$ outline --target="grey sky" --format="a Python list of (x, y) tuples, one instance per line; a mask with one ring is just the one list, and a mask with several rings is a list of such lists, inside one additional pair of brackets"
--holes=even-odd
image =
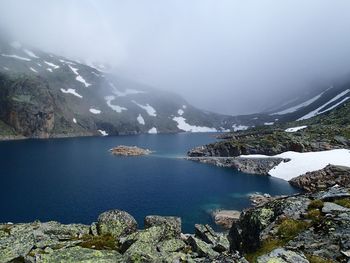
[(328, 85), (334, 79), (350, 72), (350, 0), (239, 0), (150, 0), (146, 1), (126, 0), (0, 0), (1, 11), (0, 25), (12, 33), (14, 37), (43, 49), (67, 56), (109, 63), (114, 67), (115, 71), (132, 79), (179, 93), (196, 106), (213, 111), (233, 114), (254, 112), (268, 107), (275, 98), (280, 99), (322, 84)]

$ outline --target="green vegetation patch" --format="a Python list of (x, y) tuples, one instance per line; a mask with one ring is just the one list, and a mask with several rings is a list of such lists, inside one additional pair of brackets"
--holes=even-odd
[(264, 241), (263, 241), (259, 249), (253, 252), (244, 255), (246, 259), (250, 262), (256, 262), (258, 257), (269, 253), (275, 249), (284, 245), (286, 243), (281, 240), (277, 239), (269, 239)]
[(346, 198), (342, 199), (339, 199), (333, 202), (341, 206), (348, 208), (350, 208), (350, 198)]
[(111, 235), (107, 234), (105, 235), (94, 236), (90, 235), (84, 235), (82, 239), (83, 239), (83, 242), (78, 245), (84, 248), (87, 248), (99, 250), (116, 250), (118, 246), (116, 239)]
[(308, 208), (309, 210), (318, 209), (322, 209), (324, 205), (323, 201), (316, 199), (314, 200), (312, 200), (309, 205)]
[(290, 219), (287, 219), (283, 220), (278, 229), (277, 234), (281, 240), (285, 241), (286, 242), (296, 237), (299, 233), (303, 231), (309, 227), (309, 223), (305, 221)]
[(312, 263), (334, 263), (336, 262), (330, 259), (325, 259), (319, 256), (307, 254), (305, 255), (309, 262)]

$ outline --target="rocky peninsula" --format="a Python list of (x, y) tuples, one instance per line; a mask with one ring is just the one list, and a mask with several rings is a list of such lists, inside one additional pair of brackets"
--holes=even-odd
[(113, 155), (126, 156), (135, 156), (148, 155), (152, 153), (153, 152), (148, 149), (146, 149), (140, 148), (136, 146), (130, 146), (120, 145), (109, 150)]

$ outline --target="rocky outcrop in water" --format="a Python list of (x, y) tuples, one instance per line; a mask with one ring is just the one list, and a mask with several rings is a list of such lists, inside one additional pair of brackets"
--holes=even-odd
[(153, 152), (147, 149), (143, 149), (135, 146), (128, 146), (120, 145), (109, 150), (113, 155), (128, 156), (134, 156), (147, 155), (151, 153)]
[(329, 165), (324, 168), (320, 170), (315, 171), (304, 174), (292, 179), (289, 181), (292, 185), (300, 188), (306, 191), (315, 191), (325, 189), (337, 185), (345, 187), (350, 187), (350, 167), (339, 166), (333, 165)]

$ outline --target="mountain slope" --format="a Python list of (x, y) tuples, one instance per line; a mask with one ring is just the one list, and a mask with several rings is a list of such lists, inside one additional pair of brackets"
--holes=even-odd
[(2, 41), (0, 45), (0, 113), (1, 135), (4, 139), (10, 136), (44, 138), (85, 135), (112, 135), (142, 133), (163, 133), (187, 131), (218, 131), (231, 128), (232, 124), (228, 116), (202, 111), (188, 104), (184, 99), (177, 95), (136, 83), (69, 59), (26, 47), (17, 42), (9, 43)]

